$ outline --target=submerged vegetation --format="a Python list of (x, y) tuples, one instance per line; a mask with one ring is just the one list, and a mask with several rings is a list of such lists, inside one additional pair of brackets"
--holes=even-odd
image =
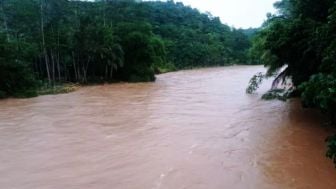
[(290, 94), (290, 92), (284, 89), (272, 89), (270, 90), (264, 94), (262, 95), (262, 99), (267, 100), (271, 100), (275, 99), (283, 101), (285, 101), (289, 98)]
[[(265, 75), (277, 75), (275, 82), (276, 83), (290, 79), (293, 85), (289, 92), (295, 95), (301, 96), (304, 107), (309, 107), (318, 108), (329, 116), (332, 125), (335, 125), (336, 107), (336, 32), (336, 5), (334, 0), (282, 0), (274, 4), (278, 11), (275, 15), (268, 15), (268, 19), (253, 40), (253, 45), (250, 50), (250, 54), (254, 61), (260, 62), (268, 67), (268, 73)], [(331, 137), (327, 140), (329, 149), (327, 156), (331, 158), (336, 162), (336, 151), (335, 149), (336, 137)], [(267, 98), (273, 96), (272, 92), (265, 95)], [(257, 80), (253, 77), (251, 81)], [(256, 87), (251, 88), (256, 90)]]
[(62, 83), (99, 83), (119, 81), (142, 82), (155, 81), (155, 73), (160, 73), (188, 68), (221, 65), (248, 63), (247, 53), (250, 46), (249, 38), (254, 31), (237, 30), (221, 23), (218, 17), (214, 17), (210, 14), (200, 13), (198, 10), (173, 1), (161, 2), (144, 2), (132, 0), (107, 0), (85, 1), (55, 0), (0, 0), (0, 97), (12, 96), (17, 97), (35, 96), (41, 94), (37, 91), (45, 91), (46, 85), (53, 90)]
[(79, 85), (70, 83), (64, 83), (60, 84), (57, 84), (52, 87), (50, 87), (47, 85), (45, 85), (41, 86), (37, 92), (38, 95), (45, 95), (54, 94), (69, 93), (75, 91), (79, 88)]

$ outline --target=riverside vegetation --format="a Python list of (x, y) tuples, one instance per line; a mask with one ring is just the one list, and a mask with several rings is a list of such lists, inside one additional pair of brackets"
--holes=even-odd
[[(330, 117), (330, 125), (335, 125), (336, 121), (336, 36), (336, 1), (332, 0), (282, 0), (275, 3), (277, 14), (268, 14), (268, 19), (264, 24), (253, 41), (253, 45), (250, 50), (250, 54), (252, 59), (265, 65), (268, 69), (267, 74), (259, 74), (253, 77), (247, 92), (253, 92), (261, 82), (262, 78), (273, 76), (276, 77), (273, 84), (274, 89), (280, 83), (290, 80), (294, 86), (285, 91), (281, 90), (277, 91), (272, 91), (264, 98), (277, 97), (283, 98), (283, 93), (286, 96), (300, 96), (305, 107), (317, 108)], [(328, 149), (327, 156), (331, 158), (336, 163), (336, 136), (327, 139)]]
[(121, 81), (136, 82), (146, 82), (155, 80), (155, 74), (179, 69), (244, 63), (248, 62), (247, 53), (250, 46), (249, 37), (254, 30), (237, 30), (221, 23), (218, 17), (214, 17), (209, 13), (200, 13), (198, 10), (173, 1), (163, 2), (145, 2), (130, 0), (107, 0), (85, 1), (55, 0), (0, 0), (0, 97), (25, 97), (61, 92), (65, 91), (61, 86), (65, 83), (78, 83), (83, 84)]

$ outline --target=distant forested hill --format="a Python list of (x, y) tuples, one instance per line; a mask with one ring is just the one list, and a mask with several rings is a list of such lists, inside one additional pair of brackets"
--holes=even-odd
[(173, 1), (163, 2), (140, 2), (132, 0), (103, 0), (91, 2), (84, 1), (52, 0), (2, 0), (0, 6), (0, 96), (25, 96), (26, 91), (30, 96), (41, 84), (52, 86), (58, 83), (71, 82), (85, 83), (121, 80), (128, 81), (155, 81), (154, 73), (186, 68), (234, 64), (243, 64), (248, 63), (247, 54), (250, 44), (248, 37), (243, 30), (237, 30), (221, 23), (219, 18), (199, 12), (198, 10)]

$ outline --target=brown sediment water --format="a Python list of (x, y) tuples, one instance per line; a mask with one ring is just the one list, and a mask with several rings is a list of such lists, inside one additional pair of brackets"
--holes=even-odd
[(322, 120), (316, 111), (302, 109), (299, 100), (291, 100), (287, 102), (260, 100), (260, 95), (270, 87), (269, 81), (259, 90), (260, 94), (250, 95), (245, 94), (245, 88), (252, 75), (265, 69), (259, 66), (234, 66), (230, 67), (183, 71), (159, 75), (156, 83), (119, 84), (85, 87), (73, 93), (50, 96), (42, 96), (30, 99), (10, 99), (0, 101), (0, 188), (7, 189), (222, 189), (292, 189), (336, 189), (336, 170), (331, 161), (325, 157), (326, 148), (324, 140), (328, 135), (328, 129), (321, 127)]

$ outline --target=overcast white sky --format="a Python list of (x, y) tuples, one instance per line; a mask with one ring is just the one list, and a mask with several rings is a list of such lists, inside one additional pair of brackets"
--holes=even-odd
[(177, 2), (182, 2), (186, 5), (190, 5), (191, 7), (199, 9), (202, 12), (208, 11), (214, 16), (220, 17), (222, 22), (234, 27), (239, 28), (259, 27), (263, 22), (266, 18), (266, 13), (270, 12), (274, 13), (275, 11), (272, 4), (278, 0), (174, 0)]

